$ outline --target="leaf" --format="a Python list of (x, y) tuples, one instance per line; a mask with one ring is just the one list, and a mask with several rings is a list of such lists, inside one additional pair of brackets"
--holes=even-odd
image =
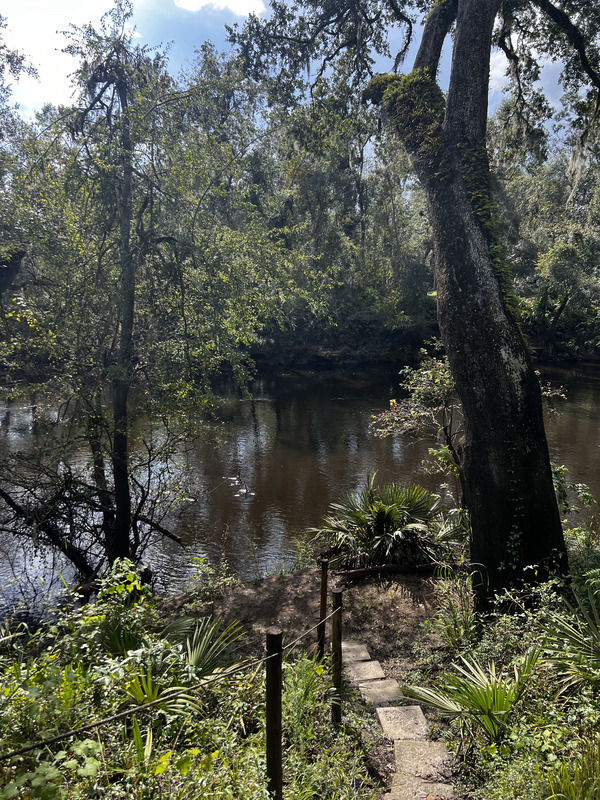
[(243, 630), (240, 624), (236, 622), (232, 623), (223, 631), (219, 633), (221, 620), (208, 617), (200, 619), (181, 618), (167, 627), (163, 633), (167, 638), (174, 639), (185, 637), (185, 643), (188, 661), (196, 670), (199, 675), (209, 675), (225, 663), (232, 644), (238, 640), (243, 634)]
[(77, 769), (77, 774), (83, 777), (92, 777), (96, 776), (101, 766), (100, 762), (93, 758), (88, 758), (83, 766)]
[(484, 668), (475, 657), (462, 658), (462, 665), (454, 665), (458, 674), (450, 674), (438, 682), (437, 690), (412, 686), (404, 687), (403, 691), (406, 695), (434, 708), (442, 715), (451, 718), (461, 717), (469, 719), (482, 729), (492, 742), (497, 742), (505, 733), (508, 716), (524, 690), (527, 681), (540, 655), (540, 649), (534, 647), (527, 654), (520, 669), (515, 665), (513, 677), (504, 677), (498, 674), (494, 662)]
[(185, 776), (191, 767), (192, 761), (191, 755), (188, 753), (186, 753), (178, 759), (175, 763), (176, 767), (182, 776)]
[(154, 775), (157, 776), (161, 775), (169, 768), (171, 759), (173, 752), (174, 751), (170, 750), (161, 755), (157, 761), (154, 768)]

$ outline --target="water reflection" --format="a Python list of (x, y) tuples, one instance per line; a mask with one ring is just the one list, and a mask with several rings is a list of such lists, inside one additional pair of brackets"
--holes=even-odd
[[(187, 455), (187, 467), (192, 477), (191, 492), (199, 501), (185, 508), (179, 518), (179, 532), (191, 551), (205, 550), (215, 559), (222, 553), (236, 572), (247, 577), (284, 565), (294, 558), (293, 540), (306, 528), (318, 524), (329, 504), (345, 492), (357, 489), (364, 482), (367, 469), (376, 469), (378, 481), (433, 480), (422, 474), (421, 463), (429, 447), (425, 441), (400, 443), (397, 439), (375, 439), (369, 428), (372, 415), (386, 407), (391, 392), (395, 392), (398, 380), (397, 369), (390, 367), (385, 370), (357, 371), (284, 391), (285, 383), (271, 385), (272, 398), (264, 393), (252, 400), (242, 400), (230, 405), (228, 422), (216, 432), (207, 432)], [(249, 490), (243, 494), (223, 476), (237, 477)]]
[(554, 383), (565, 385), (567, 400), (556, 402), (556, 413), (548, 414), (546, 418), (546, 426), (551, 458), (557, 465), (564, 465), (569, 469), (568, 480), (575, 483), (586, 483), (595, 497), (600, 499), (600, 365), (579, 365), (574, 369), (544, 368), (543, 376)]
[[(366, 370), (356, 370), (322, 380), (316, 375), (256, 385), (253, 399), (231, 398), (224, 404), (221, 424), (212, 425), (180, 454), (177, 481), (185, 486), (190, 498), (171, 514), (168, 524), (183, 538), (185, 549), (168, 540), (153, 544), (148, 555), (163, 591), (174, 592), (191, 576), (193, 559), (205, 555), (215, 562), (224, 556), (233, 571), (246, 578), (291, 565), (295, 557), (294, 542), (307, 527), (317, 525), (331, 502), (363, 485), (367, 469), (376, 470), (378, 483), (414, 480), (435, 489), (440, 477), (425, 474), (422, 463), (432, 442), (404, 437), (374, 438), (369, 427), (373, 414), (385, 409), (398, 384), (398, 365)], [(595, 496), (600, 497), (600, 367), (579, 367), (575, 370), (544, 369), (543, 379), (566, 385), (568, 400), (556, 402), (558, 413), (548, 415), (547, 428), (552, 461), (568, 466), (570, 481), (587, 483)], [(35, 447), (34, 415), (30, 407), (5, 408), (0, 431), (8, 451)], [(4, 583), (11, 577), (7, 559), (0, 554), (0, 577)], [(17, 558), (18, 572), (24, 563)]]

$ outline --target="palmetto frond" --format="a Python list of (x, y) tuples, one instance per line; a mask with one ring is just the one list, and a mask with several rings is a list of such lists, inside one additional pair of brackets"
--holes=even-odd
[(540, 649), (533, 648), (529, 651), (520, 667), (514, 666), (512, 675), (504, 675), (498, 672), (494, 663), (490, 663), (484, 668), (476, 658), (462, 658), (462, 665), (455, 665), (456, 674), (450, 673), (438, 682), (436, 689), (421, 688), (413, 686), (403, 687), (403, 694), (436, 709), (441, 715), (451, 718), (461, 717), (469, 720), (481, 729), (492, 742), (499, 741), (506, 731), (508, 718), (514, 706), (521, 696), (531, 673), (537, 662), (540, 654)]
[(243, 634), (243, 630), (240, 624), (235, 621), (220, 632), (221, 620), (208, 617), (199, 619), (193, 618), (181, 618), (174, 621), (164, 630), (163, 634), (167, 639), (183, 641), (187, 655), (188, 663), (194, 668), (197, 675), (201, 676), (208, 675), (223, 667), (231, 661), (230, 656), (232, 646)]
[(360, 491), (347, 495), (342, 501), (331, 504), (320, 527), (310, 530), (314, 537), (328, 546), (332, 564), (339, 566), (379, 565), (391, 563), (404, 564), (430, 563), (436, 560), (440, 550), (435, 533), (443, 528), (442, 502), (438, 496), (414, 483), (399, 485), (393, 484), (381, 487), (374, 485), (374, 474), (367, 474), (367, 484)]
[(563, 613), (552, 613), (545, 626), (545, 660), (551, 664), (560, 676), (562, 684), (562, 691), (568, 691), (582, 684), (588, 683), (596, 686), (600, 685), (600, 611), (594, 594), (590, 591), (587, 604), (577, 598), (578, 607), (570, 618)]
[(129, 702), (135, 705), (145, 705), (156, 701), (156, 709), (174, 715), (179, 715), (199, 710), (199, 704), (190, 691), (186, 691), (185, 687), (174, 685), (168, 681), (167, 676), (154, 674), (151, 666), (147, 666), (146, 672), (137, 672), (133, 674), (124, 688), (128, 696)]

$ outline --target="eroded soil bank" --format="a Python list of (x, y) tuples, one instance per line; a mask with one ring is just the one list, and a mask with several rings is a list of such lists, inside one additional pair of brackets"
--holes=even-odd
[[(339, 588), (343, 590), (343, 629), (345, 638), (358, 639), (366, 645), (373, 658), (385, 660), (391, 657), (397, 658), (404, 652), (409, 655), (416, 638), (420, 635), (422, 624), (432, 612), (433, 590), (430, 577), (426, 575), (401, 575), (349, 580), (343, 574), (334, 572), (329, 575), (329, 590)], [(315, 627), (319, 620), (321, 573), (315, 569), (296, 573), (272, 576), (257, 580), (243, 582), (227, 587), (197, 607), (195, 611), (221, 618), (225, 624), (234, 621), (242, 622), (247, 634), (244, 649), (262, 647), (267, 629), (276, 626), (283, 631), (285, 642), (295, 640)], [(179, 612), (189, 601), (190, 595), (183, 594), (163, 602), (165, 613)], [(303, 646), (307, 647), (317, 639), (314, 631), (303, 639)]]

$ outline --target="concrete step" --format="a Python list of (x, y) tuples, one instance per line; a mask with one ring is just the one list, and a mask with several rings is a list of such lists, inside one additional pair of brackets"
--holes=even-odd
[(403, 696), (397, 681), (386, 677), (378, 661), (371, 660), (367, 648), (358, 642), (349, 641), (343, 643), (343, 660), (348, 676), (358, 687), (365, 700), (374, 706), (385, 736), (394, 741), (396, 767), (389, 793), (384, 796), (388, 800), (453, 800), (454, 796), (451, 785), (445, 782), (451, 776), (448, 751), (443, 742), (429, 742), (429, 726), (419, 705), (398, 707), (389, 705), (402, 700)]
[(371, 659), (366, 646), (360, 643), (352, 641), (342, 641), (342, 658), (344, 663), (348, 663), (358, 661), (368, 661)]
[(395, 757), (397, 773), (411, 774), (426, 781), (443, 782), (451, 776), (450, 761), (451, 757), (444, 742), (409, 740), (395, 740)]
[(384, 678), (386, 679), (375, 680), (364, 682), (359, 682), (358, 687), (362, 695), (367, 702), (376, 707), (387, 706), (404, 698), (396, 680)]
[(415, 706), (377, 708), (376, 712), (385, 735), (392, 740), (402, 739), (415, 740), (426, 740), (429, 735), (429, 727), (420, 706)]
[(379, 661), (351, 661), (346, 666), (346, 670), (350, 679), (355, 682), (361, 682), (385, 679), (385, 675)]
[(452, 788), (449, 784), (425, 781), (415, 776), (401, 775), (395, 775), (389, 793), (383, 796), (389, 800), (453, 800), (454, 797)]

